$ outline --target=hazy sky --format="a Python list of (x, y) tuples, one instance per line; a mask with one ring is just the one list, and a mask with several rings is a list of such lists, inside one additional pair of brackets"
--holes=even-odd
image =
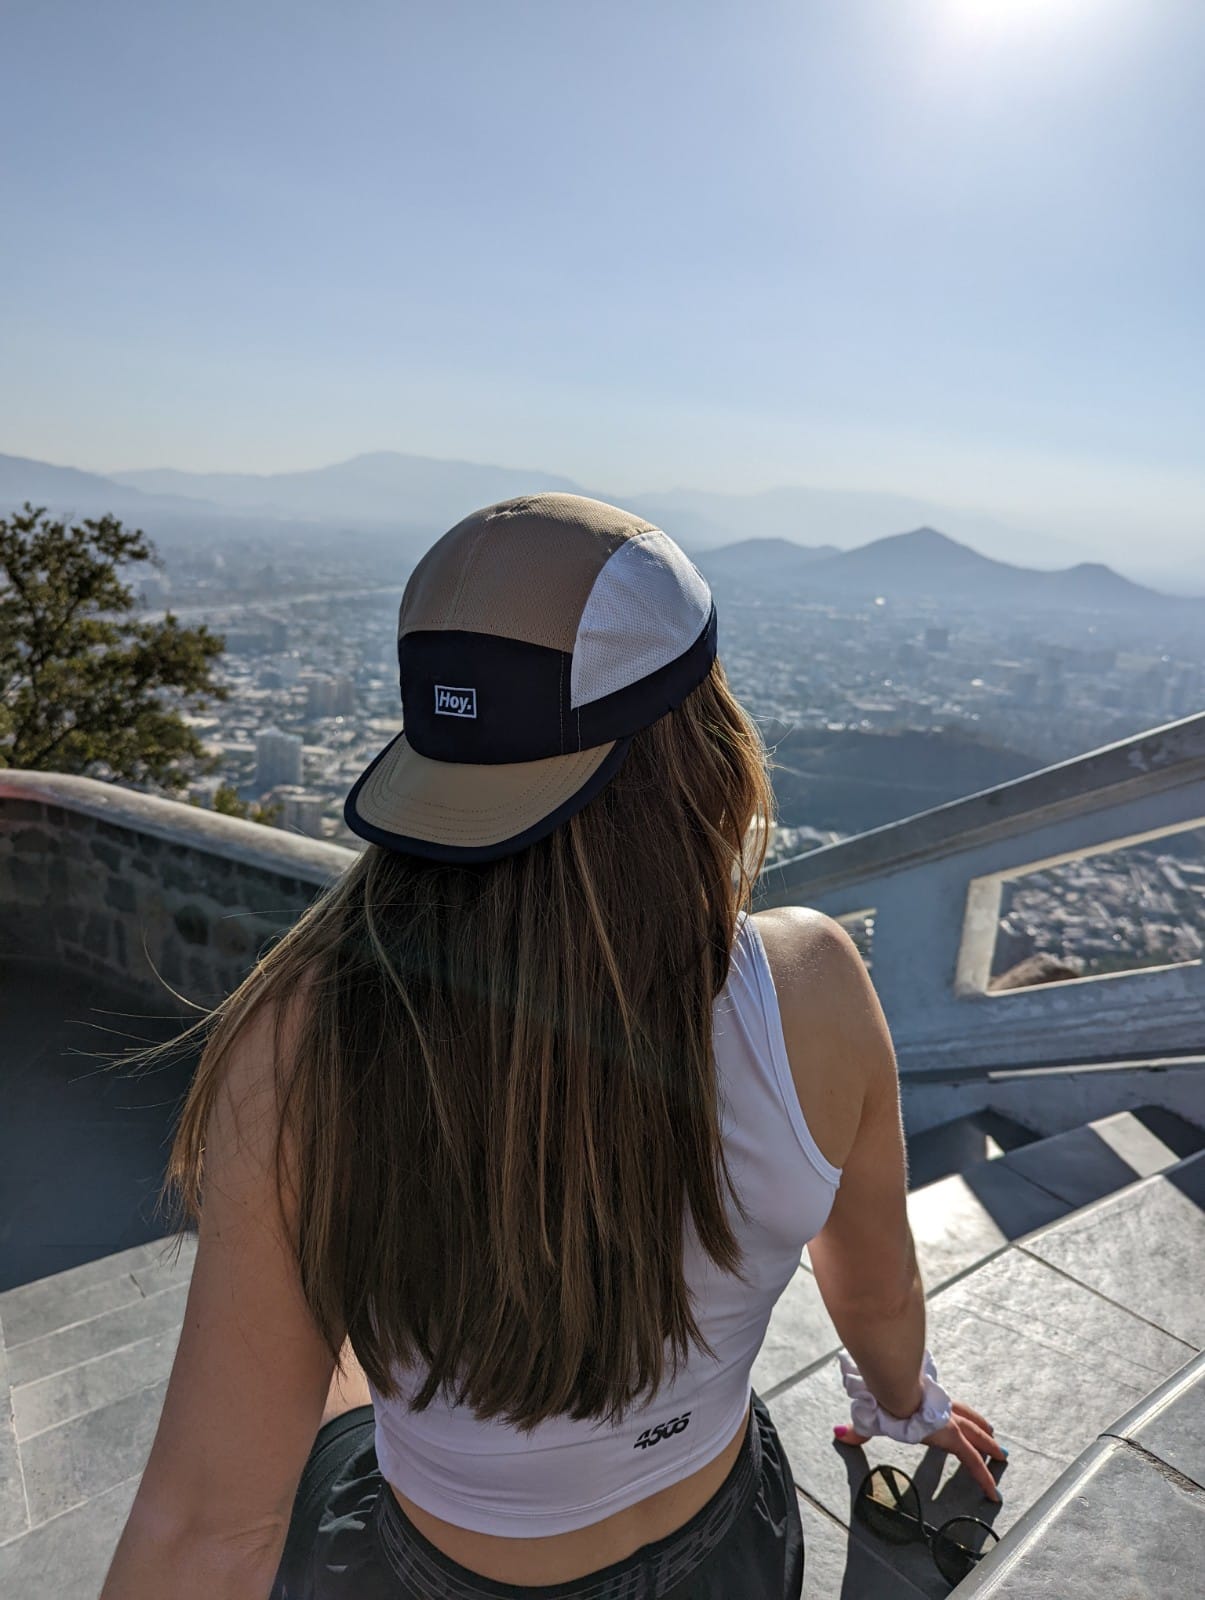
[(0, 12), (0, 218), (0, 450), (101, 470), (155, 466), (265, 470), (315, 465), (378, 447), (539, 467), (618, 488), (754, 488), (790, 482), (927, 494), (1082, 537), (1095, 530), (1107, 555), (1134, 541), (1170, 561), (1205, 542), (1205, 0), (237, 0), (180, 5), (157, 0), (9, 0)]

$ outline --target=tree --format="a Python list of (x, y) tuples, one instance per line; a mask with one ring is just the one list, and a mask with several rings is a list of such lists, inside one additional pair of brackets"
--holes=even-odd
[(224, 782), (217, 787), (212, 798), (212, 808), (215, 812), (238, 817), (275, 827), (283, 809), (280, 803), (271, 801), (267, 804), (249, 802), (242, 799), (233, 784)]
[(163, 564), (143, 532), (127, 529), (112, 515), (70, 526), (27, 502), (21, 512), (0, 520), (0, 765), (77, 773), (179, 788), (198, 771), (211, 770), (215, 762), (182, 714), (227, 697), (227, 689), (213, 680), (213, 670), (225, 640), (205, 627), (183, 627), (171, 612), (154, 622), (132, 616), (139, 602), (121, 574), (128, 563)]

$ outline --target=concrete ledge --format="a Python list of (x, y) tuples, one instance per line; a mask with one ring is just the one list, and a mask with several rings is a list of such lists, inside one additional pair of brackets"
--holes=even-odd
[(988, 988), (998, 933), (1003, 884), (1015, 876), (1205, 826), (1205, 713), (791, 860), (768, 870), (760, 889), (765, 904), (802, 903), (837, 919), (874, 910), (873, 975), (904, 1075), (972, 1066), (1003, 1068), (1101, 1062), (1112, 1056), (1147, 1058), (1201, 1049), (1200, 1018), (1205, 997), (1205, 963), (1199, 959), (1002, 990)]
[(1031, 831), (1038, 825), (1117, 806), (1139, 795), (1150, 795), (1196, 780), (1205, 781), (1205, 716), (1203, 712), (1025, 776), (777, 864), (766, 873), (763, 886), (769, 904), (790, 902), (802, 892), (813, 894), (976, 844), (986, 838)]
[(135, 988), (158, 1003), (179, 1007), (173, 989), (187, 990), (187, 1000), (211, 1005), (237, 986), (267, 942), (293, 923), (318, 892), (357, 859), (355, 851), (84, 777), (7, 770), (0, 774), (0, 903), (7, 913), (0, 927), (0, 957), (46, 961)]
[(262, 871), (271, 871), (323, 885), (338, 874), (355, 858), (356, 851), (184, 803), (79, 776), (7, 769), (0, 772), (0, 809), (12, 815), (15, 802), (24, 801), (60, 809), (196, 851), (212, 853)]
[(989, 1110), (1014, 1118), (1042, 1136), (1060, 1133), (1103, 1116), (1155, 1104), (1199, 1126), (1205, 1117), (1205, 1062), (1197, 1056), (1181, 1060), (1133, 1061), (1057, 1067), (1021, 1067), (1001, 1072), (987, 1067), (930, 1073), (908, 1072), (902, 1075), (901, 1092), (907, 1129), (912, 1136), (955, 1118)]

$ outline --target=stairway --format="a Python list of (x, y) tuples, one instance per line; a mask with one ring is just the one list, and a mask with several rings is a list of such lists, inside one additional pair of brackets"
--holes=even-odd
[[(1011, 1454), (1000, 1480), (1004, 1504), (991, 1506), (947, 1456), (878, 1439), (856, 1453), (832, 1442), (832, 1425), (848, 1417), (834, 1352), (838, 1341), (805, 1260), (777, 1307), (753, 1376), (784, 1438), (800, 1493), (807, 1548), (806, 1600), (907, 1600), (950, 1593), (923, 1546), (886, 1546), (849, 1527), (851, 1503), (864, 1473), (888, 1461), (915, 1477), (930, 1525), (959, 1514), (983, 1517), (1002, 1535), (1105, 1429), (1205, 1347), (1205, 1299), (1199, 1288), (1205, 1263), (1205, 1131), (1158, 1108), (1143, 1106), (1043, 1139), (1030, 1139), (912, 1191), (908, 1208), (929, 1297), (929, 1339), (947, 1388), (988, 1416)], [(1205, 1522), (1195, 1557), (1205, 1564)]]
[[(754, 1384), (770, 1404), (796, 1473), (807, 1540), (806, 1600), (900, 1600), (949, 1592), (922, 1547), (878, 1546), (847, 1527), (852, 1494), (868, 1465), (890, 1460), (916, 1475), (930, 1522), (961, 1512), (987, 1516), (1004, 1533), (1104, 1428), (1205, 1346), (1205, 1314), (1198, 1289), (1205, 1252), (1205, 1132), (1156, 1108), (1140, 1108), (1042, 1140), (982, 1116), (921, 1143), (912, 1168), (940, 1174), (910, 1194), (909, 1209), (930, 1299), (930, 1341), (949, 1387), (990, 1416), (1010, 1451), (1002, 1507), (987, 1506), (949, 1461), (922, 1449), (872, 1442), (864, 1454), (834, 1445), (830, 1428), (845, 1412), (833, 1353), (838, 1342), (805, 1261), (780, 1301), (754, 1372)], [(0, 1598), (10, 1600), (94, 1600), (150, 1446), (183, 1313), (193, 1251), (187, 1243), (174, 1261), (164, 1243), (141, 1245), (0, 1294)], [(950, 1151), (994, 1151), (944, 1174)]]

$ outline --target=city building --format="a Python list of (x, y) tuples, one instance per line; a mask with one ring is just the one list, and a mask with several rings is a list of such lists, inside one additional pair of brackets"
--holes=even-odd
[(255, 737), (255, 786), (258, 791), (271, 790), (283, 785), (296, 786), (303, 782), (303, 740), (298, 736), (285, 733), (275, 727), (268, 727)]
[(323, 795), (300, 786), (280, 785), (271, 791), (268, 798), (271, 802), (279, 805), (281, 809), (276, 825), (285, 831), (299, 833), (314, 838), (322, 837), (322, 821), (327, 802)]
[(334, 675), (322, 674), (309, 678), (306, 687), (307, 697), (306, 708), (309, 716), (319, 718), (350, 715), (355, 710), (355, 692), (352, 680), (347, 674)]

